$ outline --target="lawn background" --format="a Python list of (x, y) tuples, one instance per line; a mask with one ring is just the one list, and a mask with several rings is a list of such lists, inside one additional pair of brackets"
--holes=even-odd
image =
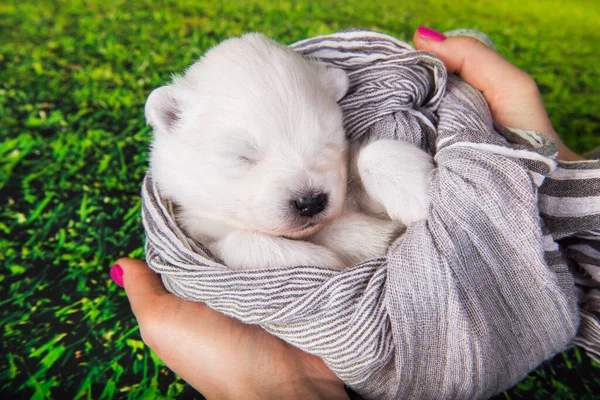
[[(595, 1), (430, 1), (367, 1), (349, 0), (321, 3), (308, 1), (184, 2), (126, 1), (51, 1), (5, 1), (0, 4), (0, 319), (3, 346), (0, 350), (0, 398), (109, 399), (201, 398), (196, 392), (175, 376), (144, 346), (122, 289), (109, 280), (108, 269), (119, 256), (143, 257), (143, 234), (140, 222), (140, 184), (146, 168), (147, 147), (151, 134), (143, 119), (143, 105), (149, 92), (198, 58), (204, 51), (225, 38), (257, 30), (285, 43), (353, 27), (375, 29), (409, 41), (416, 26), (425, 25), (442, 31), (469, 26), (488, 33), (508, 59), (535, 76), (556, 129), (573, 150), (584, 153), (600, 145), (600, 3)], [(525, 381), (498, 398), (592, 399), (600, 392), (600, 365), (591, 361), (582, 350), (573, 349), (536, 370)]]

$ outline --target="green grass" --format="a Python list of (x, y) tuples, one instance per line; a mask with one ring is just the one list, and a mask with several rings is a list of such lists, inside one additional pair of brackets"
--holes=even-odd
[[(0, 355), (0, 398), (126, 398), (139, 399), (200, 397), (167, 369), (141, 342), (139, 331), (122, 290), (109, 280), (108, 268), (120, 255), (143, 257), (139, 188), (146, 166), (146, 152), (151, 133), (144, 123), (143, 106), (149, 90), (166, 82), (172, 72), (178, 72), (223, 38), (258, 30), (284, 43), (352, 27), (376, 29), (409, 41), (417, 25), (427, 25), (442, 31), (466, 26), (487, 32), (510, 60), (533, 75), (538, 82), (555, 128), (574, 151), (583, 152), (600, 145), (600, 67), (598, 63), (600, 6), (598, 2), (518, 1), (490, 2), (490, 9), (478, 2), (421, 0), (412, 2), (343, 0), (324, 4), (308, 1), (195, 2), (55, 1), (7, 1), (0, 3), (0, 262), (0, 324), (3, 328)], [(577, 349), (561, 355), (531, 374), (524, 382), (498, 398), (517, 399), (590, 399), (600, 392), (600, 366)]]

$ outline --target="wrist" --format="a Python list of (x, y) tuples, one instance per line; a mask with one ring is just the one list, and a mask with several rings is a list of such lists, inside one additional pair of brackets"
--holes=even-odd
[(564, 143), (554, 129), (551, 129), (550, 133), (554, 138), (557, 144), (557, 151), (558, 153), (556, 159), (563, 161), (578, 161), (583, 159), (583, 158), (569, 149)]
[(343, 383), (338, 380), (318, 379), (310, 377), (305, 377), (294, 379), (279, 387), (280, 390), (275, 390), (265, 391), (257, 398), (266, 399), (279, 399), (283, 398), (293, 400), (303, 400), (307, 399), (322, 400), (349, 400), (348, 396)]
[(557, 139), (558, 151), (557, 159), (563, 161), (576, 161), (583, 160), (583, 158), (569, 149), (560, 139)]
[(332, 373), (319, 358), (299, 352), (279, 363), (276, 370), (266, 370), (257, 365), (252, 371), (244, 369), (242, 375), (235, 379), (235, 383), (229, 386), (229, 394), (217, 397), (232, 399), (259, 399), (276, 400), (280, 399), (299, 400), (311, 399), (318, 400), (324, 399), (328, 400), (349, 399), (343, 382)]

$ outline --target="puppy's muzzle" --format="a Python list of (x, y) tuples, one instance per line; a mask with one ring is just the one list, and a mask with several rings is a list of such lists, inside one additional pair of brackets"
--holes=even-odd
[(311, 194), (313, 195), (304, 196), (292, 201), (292, 205), (293, 205), (298, 215), (304, 217), (311, 217), (315, 216), (323, 211), (327, 207), (328, 203), (328, 194), (322, 193)]

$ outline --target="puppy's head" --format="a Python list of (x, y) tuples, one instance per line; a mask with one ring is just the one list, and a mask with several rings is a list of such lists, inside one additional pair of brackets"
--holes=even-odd
[(347, 158), (347, 142), (343, 129), (341, 111), (336, 102), (342, 98), (348, 89), (348, 78), (344, 72), (308, 61), (290, 49), (258, 34), (250, 34), (239, 38), (229, 39), (211, 50), (170, 85), (154, 90), (149, 97), (145, 109), (147, 120), (155, 132), (150, 159), (153, 176), (162, 194), (176, 201), (187, 216), (221, 221), (234, 228), (293, 238), (304, 238), (316, 232), (342, 211), (346, 188)]

